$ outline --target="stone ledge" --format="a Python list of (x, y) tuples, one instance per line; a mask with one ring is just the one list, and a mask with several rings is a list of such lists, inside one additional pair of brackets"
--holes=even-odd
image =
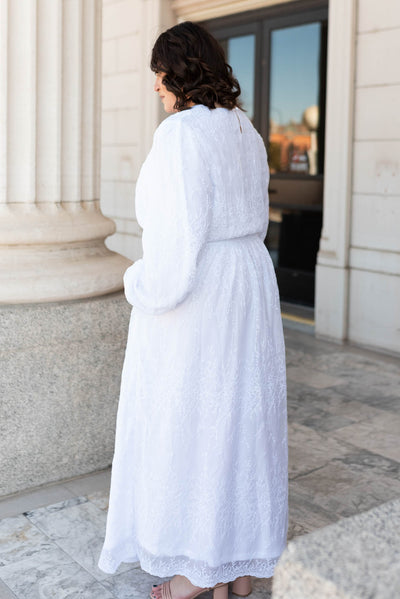
[(289, 543), (279, 562), (275, 572), (273, 586), (273, 599), (391, 599), (399, 596), (400, 582), (400, 499), (396, 499), (354, 517), (344, 519), (334, 524), (299, 538)]

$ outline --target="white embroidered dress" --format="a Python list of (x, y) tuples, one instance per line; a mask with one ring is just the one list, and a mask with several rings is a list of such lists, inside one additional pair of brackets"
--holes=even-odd
[(113, 574), (121, 562), (139, 561), (143, 570), (161, 577), (183, 574), (195, 585), (205, 587), (246, 575), (269, 577), (286, 544), (287, 522), (287, 433), (285, 360), (279, 298), (273, 265), (264, 243), (268, 221), (268, 167), (264, 143), (242, 110), (197, 106), (167, 117), (155, 132), (152, 148), (141, 170), (136, 193), (136, 217), (143, 230), (143, 257), (127, 269), (124, 279), (126, 297), (133, 306), (122, 376), (106, 536), (99, 562), (100, 569)]

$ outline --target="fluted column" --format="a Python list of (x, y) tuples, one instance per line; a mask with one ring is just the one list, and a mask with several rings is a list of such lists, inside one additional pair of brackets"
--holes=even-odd
[(123, 272), (130, 263), (127, 259), (107, 249), (103, 240), (115, 230), (114, 222), (102, 215), (99, 206), (100, 146), (101, 0), (0, 0), (0, 303), (18, 303), (66, 300), (100, 295), (121, 289)]

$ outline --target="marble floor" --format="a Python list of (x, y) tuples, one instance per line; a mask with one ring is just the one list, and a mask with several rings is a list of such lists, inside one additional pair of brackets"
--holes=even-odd
[[(289, 438), (290, 452), (290, 516), (289, 539), (369, 509), (400, 495), (400, 360), (367, 351), (317, 340), (307, 332), (307, 323), (302, 321), (299, 326), (286, 322)], [(143, 599), (147, 597), (152, 583), (162, 580), (141, 570), (138, 564), (125, 564), (113, 575), (107, 575), (96, 568), (105, 527), (110, 472), (108, 470), (4, 499), (0, 502), (0, 599)], [(254, 578), (252, 599), (266, 599), (271, 596), (271, 580)], [(212, 597), (209, 593), (201, 596), (205, 599)]]

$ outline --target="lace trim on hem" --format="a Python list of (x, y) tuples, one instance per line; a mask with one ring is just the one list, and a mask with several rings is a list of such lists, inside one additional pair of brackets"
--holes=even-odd
[(102, 551), (98, 565), (100, 569), (108, 573), (114, 573), (122, 562), (134, 562), (139, 561), (141, 569), (159, 578), (171, 577), (177, 574), (186, 576), (194, 586), (211, 587), (220, 582), (230, 582), (239, 577), (248, 575), (260, 578), (268, 578), (272, 576), (279, 557), (261, 559), (261, 558), (229, 562), (215, 567), (209, 566), (206, 562), (196, 561), (185, 556), (163, 557), (155, 556), (143, 548), (139, 546), (136, 553), (131, 550), (125, 552), (126, 557), (120, 552), (121, 557), (117, 558), (107, 550)]

